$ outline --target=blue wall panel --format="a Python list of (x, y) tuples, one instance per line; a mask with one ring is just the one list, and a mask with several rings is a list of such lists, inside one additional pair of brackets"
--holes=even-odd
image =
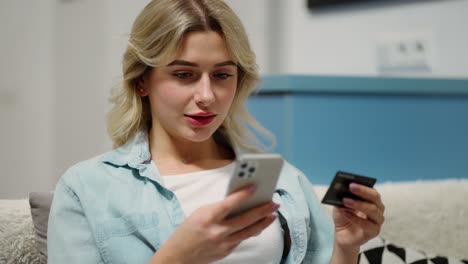
[[(423, 179), (458, 178), (468, 178), (468, 93), (450, 93), (450, 87), (444, 86), (448, 93), (387, 93), (375, 93), (374, 91), (354, 93), (349, 91), (343, 92), (331, 90), (327, 92), (314, 90), (314, 78), (310, 77), (310, 90), (294, 91), (294, 87), (288, 86), (289, 91), (282, 94), (280, 88), (271, 93), (260, 94), (251, 98), (248, 104), (250, 110), (258, 120), (277, 135), (279, 144), (276, 150), (300, 169), (315, 183), (328, 184), (337, 170), (343, 170), (376, 177), (381, 182)], [(450, 80), (445, 83), (450, 86)], [(263, 86), (263, 91), (269, 90)]]

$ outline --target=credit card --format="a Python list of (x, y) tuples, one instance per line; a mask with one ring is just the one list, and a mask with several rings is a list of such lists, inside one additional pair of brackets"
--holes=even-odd
[(376, 178), (369, 177), (347, 172), (338, 171), (335, 176), (325, 195), (322, 200), (322, 203), (336, 206), (340, 207), (344, 207), (342, 199), (346, 197), (357, 200), (364, 200), (349, 191), (349, 184), (353, 182), (369, 187), (373, 187), (376, 182)]

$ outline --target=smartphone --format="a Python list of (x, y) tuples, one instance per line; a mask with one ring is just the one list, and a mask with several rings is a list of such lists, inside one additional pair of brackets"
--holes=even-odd
[(355, 195), (349, 191), (349, 184), (353, 182), (369, 187), (373, 187), (377, 179), (370, 177), (364, 176), (348, 172), (338, 171), (323, 198), (322, 203), (336, 206), (340, 207), (344, 207), (343, 201), (342, 201), (344, 197), (351, 198), (357, 200), (362, 200), (361, 198)]
[(277, 182), (284, 162), (280, 154), (270, 153), (250, 154), (240, 154), (236, 160), (234, 172), (230, 178), (226, 194), (226, 196), (248, 185), (254, 184), (256, 187), (255, 193), (236, 208), (227, 216), (230, 217), (271, 201), (276, 188)]

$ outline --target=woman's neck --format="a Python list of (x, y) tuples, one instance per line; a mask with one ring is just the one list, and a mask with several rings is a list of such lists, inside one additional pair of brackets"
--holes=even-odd
[(234, 158), (233, 152), (218, 144), (212, 137), (205, 141), (201, 142), (194, 142), (186, 140), (182, 140), (166, 135), (156, 135), (155, 130), (150, 130), (149, 135), (150, 153), (151, 151), (152, 160), (157, 164), (159, 169), (162, 174), (174, 174), (190, 172), (205, 169), (212, 169), (226, 165), (231, 162)]

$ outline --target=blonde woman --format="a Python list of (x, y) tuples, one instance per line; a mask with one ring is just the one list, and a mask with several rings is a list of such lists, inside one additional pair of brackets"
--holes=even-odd
[(273, 201), (231, 218), (226, 217), (232, 209), (255, 192), (255, 186), (245, 188), (226, 197), (224, 195), (237, 151), (254, 152), (262, 150), (249, 128), (266, 133), (249, 115), (243, 105), (258, 80), (257, 65), (241, 22), (229, 7), (220, 0), (153, 0), (144, 8), (134, 23), (123, 62), (123, 84), (114, 93), (112, 99), (114, 106), (108, 117), (109, 132), (115, 146), (114, 150), (71, 167), (61, 178), (57, 185), (50, 215), (48, 237), (48, 263), (344, 263), (356, 263), (360, 245), (378, 234), (383, 220), (384, 207), (376, 190), (354, 184), (351, 189), (366, 201), (346, 200), (347, 209), (334, 209), (334, 228), (321, 209), (306, 177), (289, 163), (285, 163)]

